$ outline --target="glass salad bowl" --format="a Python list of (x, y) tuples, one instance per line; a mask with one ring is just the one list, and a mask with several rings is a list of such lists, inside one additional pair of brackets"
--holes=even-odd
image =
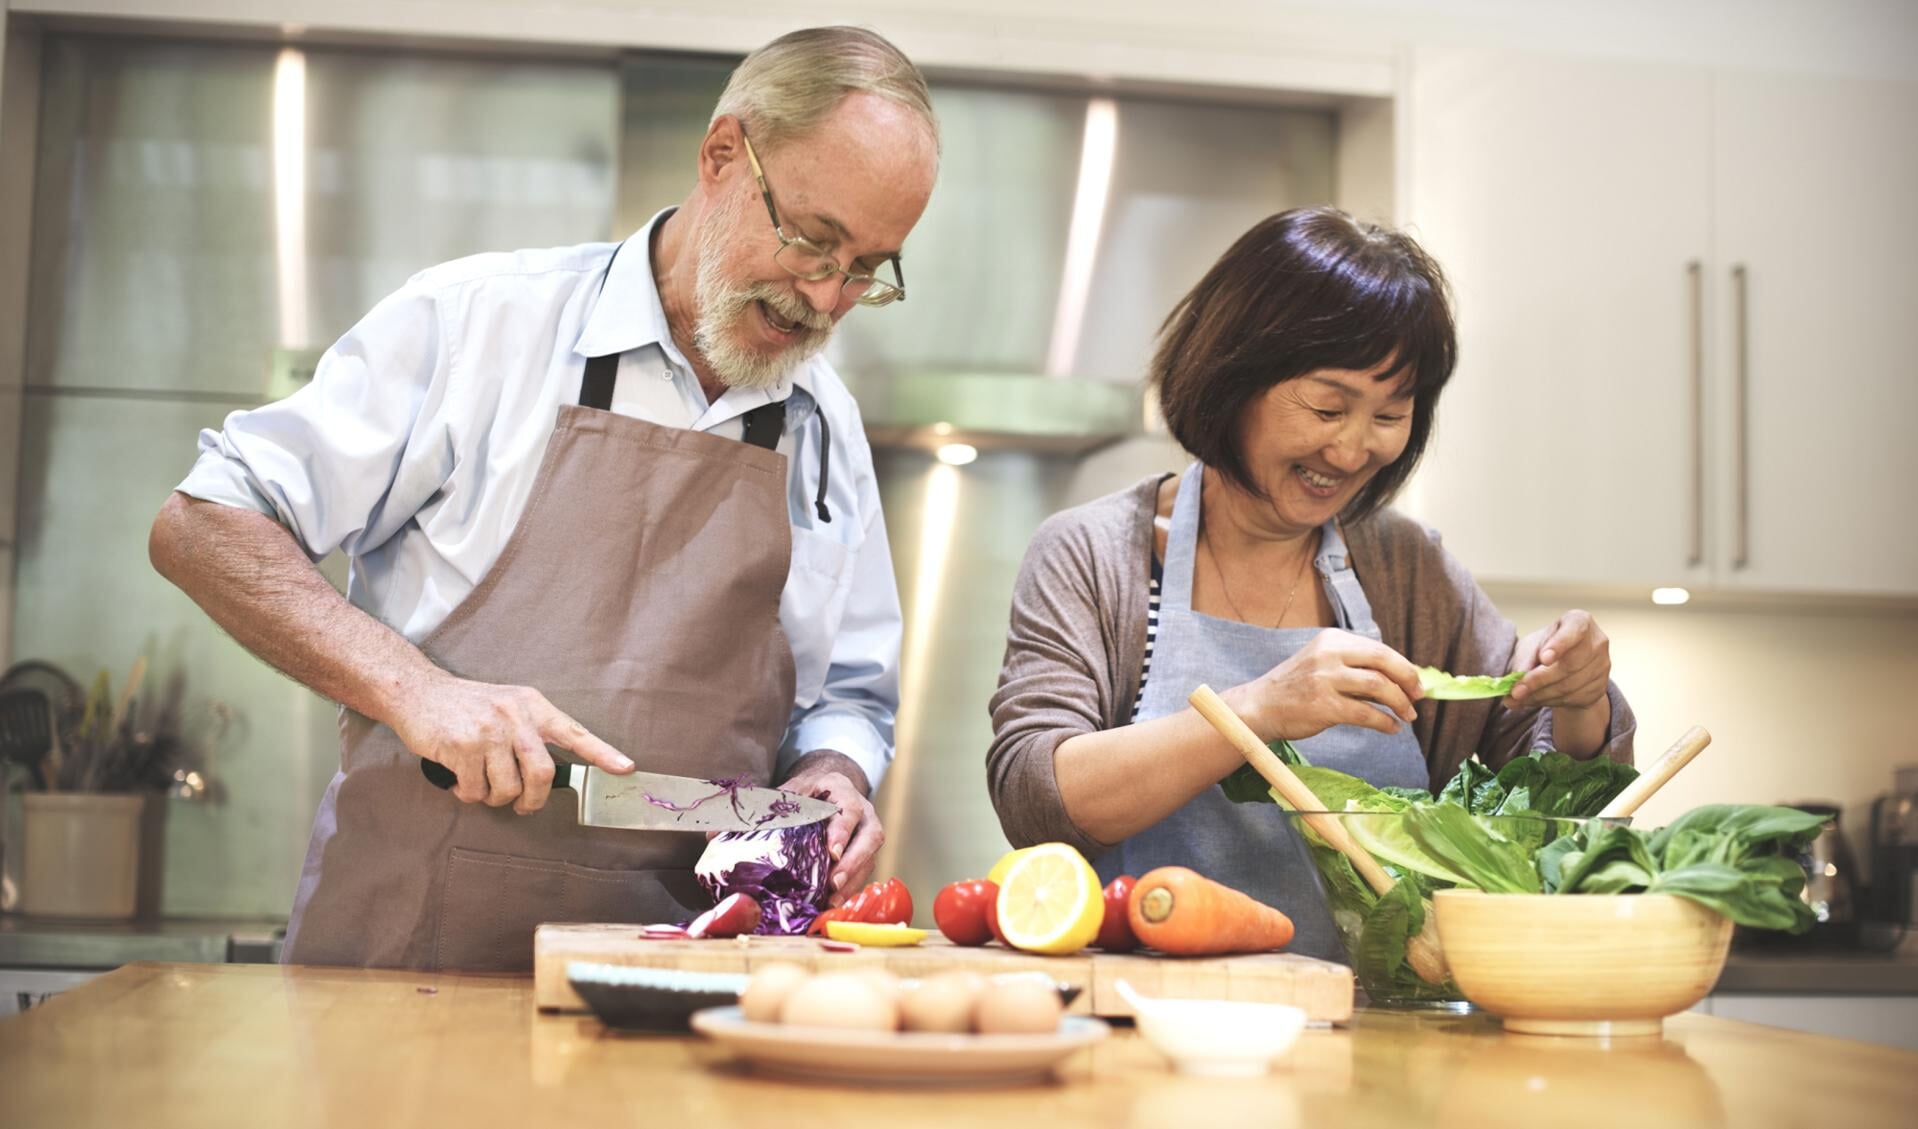
[[(1394, 811), (1287, 812), (1314, 863), (1327, 908), (1360, 986), (1375, 1005), (1466, 1011), (1471, 1007), (1449, 974), (1438, 984), (1421, 978), (1408, 955), (1408, 945), (1425, 930), (1436, 940), (1436, 921), (1431, 921), (1433, 892), (1454, 887), (1504, 893), (1539, 892), (1536, 853), (1548, 843), (1577, 829), (1584, 821), (1525, 813), (1510, 815), (1473, 814), (1454, 804), (1418, 804)], [(1310, 825), (1319, 818), (1335, 820), (1350, 840), (1367, 851), (1398, 884), (1384, 897), (1367, 884), (1355, 867)]]

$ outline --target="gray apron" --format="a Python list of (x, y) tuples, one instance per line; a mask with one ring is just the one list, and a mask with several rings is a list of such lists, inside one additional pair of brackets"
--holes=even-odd
[[(1103, 854), (1095, 865), (1104, 883), (1121, 874), (1140, 876), (1157, 866), (1183, 865), (1280, 909), (1293, 920), (1296, 932), (1289, 951), (1345, 963), (1347, 958), (1327, 908), (1307, 848), (1277, 804), (1236, 804), (1211, 786), (1169, 816)], [(1301, 650), (1322, 628), (1271, 629), (1208, 616), (1192, 610), (1192, 585), (1204, 465), (1195, 462), (1184, 474), (1175, 500), (1162, 573), (1159, 627), (1137, 717), (1142, 722), (1188, 709), (1187, 696), (1201, 683), (1221, 690), (1257, 678)], [(1427, 787), (1428, 769), (1410, 727), (1394, 735), (1342, 724), (1293, 744), (1312, 763), (1360, 777), (1377, 786)], [(1337, 522), (1327, 522), (1315, 565), (1341, 628), (1377, 641), (1380, 637), (1368, 600), (1352, 569)]]
[[(523, 514), (502, 553), (481, 582), (420, 647), (435, 664), (466, 679), (530, 686), (645, 770), (706, 778), (741, 777), (768, 783), (794, 701), (794, 663), (778, 614), (791, 556), (785, 457), (771, 450), (782, 429), (784, 401), (749, 412), (742, 442), (611, 413), (616, 355), (588, 361), (579, 406), (562, 406)], [(424, 780), (418, 760), (388, 727), (342, 710), (342, 764), (320, 806), (284, 948), (287, 963), (469, 971), (530, 970), (533, 930), (543, 921), (676, 922), (709, 904), (690, 872), (706, 841), (700, 834), (591, 828), (577, 824), (578, 795), (556, 786), (543, 810), (527, 815), (460, 801)]]

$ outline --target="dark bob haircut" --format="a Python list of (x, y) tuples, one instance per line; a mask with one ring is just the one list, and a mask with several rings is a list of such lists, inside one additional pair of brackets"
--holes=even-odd
[(1149, 377), (1170, 432), (1187, 451), (1254, 496), (1265, 497), (1245, 464), (1240, 426), (1254, 400), (1278, 384), (1321, 369), (1368, 371), (1391, 361), (1381, 380), (1409, 379), (1413, 402), (1409, 439), (1403, 454), (1366, 484), (1341, 515), (1348, 521), (1362, 520), (1388, 503), (1414, 471), (1430, 437), (1437, 399), (1456, 366), (1457, 345), (1446, 284), (1438, 265), (1408, 235), (1358, 220), (1335, 208), (1291, 209), (1261, 221), (1237, 241), (1173, 309), (1162, 326)]

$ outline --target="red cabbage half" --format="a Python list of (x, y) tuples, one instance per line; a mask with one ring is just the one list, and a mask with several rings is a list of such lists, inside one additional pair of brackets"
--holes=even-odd
[(828, 904), (830, 893), (829, 881), (832, 862), (826, 844), (826, 825), (823, 821), (792, 828), (723, 833), (711, 840), (694, 869), (699, 884), (717, 902), (732, 894), (746, 894), (759, 904), (762, 913), (755, 933), (802, 935)]

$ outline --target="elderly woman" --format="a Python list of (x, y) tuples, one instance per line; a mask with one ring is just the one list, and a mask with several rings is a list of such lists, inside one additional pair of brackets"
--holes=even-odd
[[(1610, 675), (1607, 638), (1587, 612), (1572, 610), (1521, 638), (1432, 531), (1385, 507), (1417, 466), (1457, 355), (1453, 322), (1440, 269), (1409, 237), (1318, 207), (1288, 211), (1260, 222), (1225, 253), (1165, 321), (1150, 376), (1170, 432), (1195, 460), (1182, 474), (1159, 476), (1050, 518), (1032, 539), (1015, 588), (1006, 656), (992, 711), (989, 787), (1004, 830), (1015, 845), (1063, 839), (1092, 857), (1103, 879), (1181, 864), (1246, 892), (1294, 917), (1297, 953), (1344, 959), (1302, 843), (1275, 805), (1231, 803), (1216, 784), (1243, 762), (1186, 701), (1196, 685), (1213, 685), (1262, 739), (1288, 738), (1308, 760), (1384, 785), (1440, 788), (1475, 751), (1493, 767), (1538, 746), (1629, 761), (1634, 722)], [(1526, 672), (1504, 701), (1423, 702), (1416, 669), (1424, 664), (1459, 673)]]

